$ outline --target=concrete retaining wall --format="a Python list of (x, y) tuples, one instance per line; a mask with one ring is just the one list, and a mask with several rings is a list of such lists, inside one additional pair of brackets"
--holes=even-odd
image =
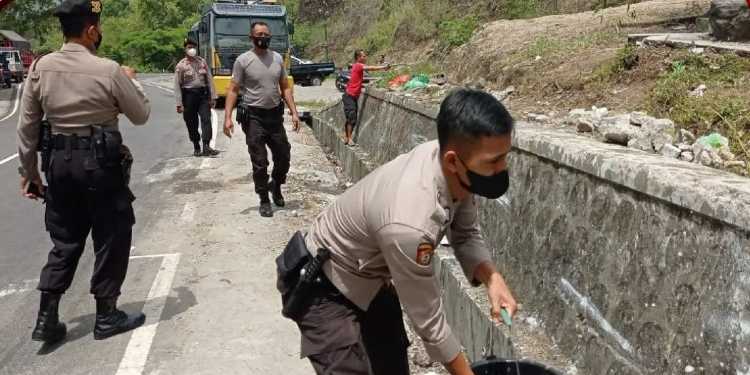
[[(527, 311), (541, 317), (546, 331), (585, 374), (682, 374), (686, 372), (713, 374), (750, 374), (750, 180), (731, 174), (599, 142), (567, 132), (521, 123), (516, 131), (510, 165), (511, 191), (500, 199), (481, 203), (482, 231), (493, 248), (494, 259)], [(434, 121), (438, 108), (374, 89), (363, 96), (356, 150), (349, 149), (339, 141), (344, 116), (340, 103), (324, 110), (314, 120), (315, 135), (340, 158), (346, 171), (355, 179), (422, 142), (436, 137)], [(438, 269), (448, 306), (456, 307), (447, 313), (472, 358), (479, 357), (487, 333), (487, 321), (479, 318), (486, 310), (467, 292), (461, 275), (450, 271), (450, 257), (443, 257)]]

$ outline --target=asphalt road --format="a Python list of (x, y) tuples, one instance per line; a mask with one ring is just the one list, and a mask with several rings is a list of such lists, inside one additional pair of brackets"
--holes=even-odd
[[(57, 347), (45, 347), (29, 339), (36, 317), (39, 294), (35, 289), (39, 274), (51, 245), (43, 223), (44, 207), (41, 203), (21, 198), (18, 187), (17, 158), (0, 165), (0, 301), (0, 374), (44, 374), (115, 373), (128, 343), (128, 335), (121, 335), (105, 341), (95, 342), (92, 335), (95, 307), (93, 298), (89, 293), (89, 280), (93, 266), (93, 256), (90, 243), (81, 259), (73, 286), (63, 298), (60, 315), (68, 324), (68, 339)], [(134, 229), (134, 243), (138, 243), (139, 235), (145, 231), (153, 220), (163, 195), (144, 181), (148, 171), (164, 160), (191, 156), (192, 150), (184, 125), (174, 110), (174, 100), (166, 90), (145, 86), (152, 108), (150, 120), (145, 126), (135, 127), (121, 115), (120, 128), (135, 157), (131, 186), (138, 199), (135, 204), (137, 223)], [(134, 310), (142, 308), (161, 263), (160, 259), (138, 259), (131, 262), (120, 303), (125, 310)], [(18, 114), (0, 123), (0, 162), (16, 153), (15, 143)]]

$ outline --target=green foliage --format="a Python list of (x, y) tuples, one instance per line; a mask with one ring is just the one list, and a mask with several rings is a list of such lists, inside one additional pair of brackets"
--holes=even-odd
[(601, 82), (609, 81), (615, 79), (624, 72), (630, 70), (636, 66), (639, 58), (636, 46), (629, 44), (618, 50), (616, 55), (612, 62), (603, 65), (594, 72), (594, 79)]
[[(742, 90), (746, 87), (748, 78), (747, 73), (750, 69), (750, 61), (732, 54), (713, 55), (709, 56), (686, 54), (672, 61), (668, 71), (660, 77), (650, 95), (647, 104), (648, 110), (658, 116), (669, 117), (679, 124), (691, 127), (700, 135), (714, 131), (718, 131), (730, 139), (730, 146), (734, 152), (746, 158), (750, 157), (746, 145), (750, 144), (750, 107), (747, 103), (747, 99), (737, 95), (737, 90)], [(703, 83), (709, 88), (704, 96), (697, 97), (689, 94), (693, 89)]]
[(478, 27), (479, 21), (475, 16), (467, 16), (461, 18), (446, 20), (440, 22), (438, 28), (441, 44), (445, 47), (456, 47), (464, 44), (469, 41), (475, 30)]
[(539, 7), (538, 0), (506, 0), (504, 16), (506, 16), (502, 18), (515, 19), (521, 19), (532, 18), (538, 16), (540, 12)]

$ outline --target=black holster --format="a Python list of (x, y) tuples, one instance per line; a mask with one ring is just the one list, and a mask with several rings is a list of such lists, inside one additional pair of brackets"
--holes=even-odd
[(53, 147), (53, 143), (51, 125), (47, 120), (42, 120), (40, 125), (37, 150), (41, 152), (41, 170), (46, 173), (49, 169)]
[(277, 282), (277, 287), (282, 297), (282, 315), (293, 320), (301, 318), (310, 307), (312, 289), (321, 283), (325, 277), (322, 273), (322, 265), (330, 259), (330, 252), (326, 249), (319, 249), (317, 255), (313, 257), (306, 246), (303, 233), (297, 231), (288, 243), (284, 251), (276, 259), (278, 277)]
[(122, 172), (123, 180), (126, 186), (129, 184), (131, 168), (134, 160), (129, 148), (123, 144), (122, 134), (118, 131), (104, 130), (98, 127), (93, 127), (92, 136), (92, 155), (100, 167), (109, 168), (116, 167), (120, 167)]
[(283, 124), (283, 116), (284, 106), (283, 102), (276, 107), (268, 109), (249, 106), (243, 103), (240, 103), (237, 108), (237, 121), (243, 125), (247, 125), (253, 118), (263, 125), (274, 125)]

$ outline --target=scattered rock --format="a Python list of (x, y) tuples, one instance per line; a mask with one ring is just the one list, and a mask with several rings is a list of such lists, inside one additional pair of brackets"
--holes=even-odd
[(645, 132), (650, 135), (653, 135), (661, 133), (674, 134), (675, 127), (674, 122), (668, 119), (654, 119), (652, 118), (642, 124), (642, 127)]
[(593, 124), (591, 123), (590, 119), (580, 118), (577, 123), (577, 131), (583, 133), (589, 133), (593, 132), (594, 128)]
[(671, 135), (664, 133), (659, 133), (651, 135), (651, 140), (653, 147), (656, 152), (662, 152), (662, 148), (663, 148), (667, 145), (674, 147), (672, 144), (673, 142), (673, 138)]
[(676, 146), (682, 151), (690, 151), (692, 152), (693, 147), (691, 144), (681, 143)]
[(691, 162), (694, 160), (694, 155), (692, 151), (682, 151), (679, 157), (679, 159), (684, 161)]
[(688, 96), (697, 97), (703, 97), (705, 94), (706, 89), (707, 91), (707, 87), (705, 84), (701, 84), (688, 94), (690, 95)]
[(694, 54), (699, 54), (699, 55), (704, 53), (706, 49), (698, 47), (692, 47), (694, 48), (690, 48), (689, 51), (690, 52)]
[(735, 155), (727, 148), (723, 148), (718, 151), (718, 155), (725, 161), (733, 161), (736, 159), (736, 155)]
[(671, 144), (666, 144), (661, 148), (660, 153), (664, 156), (675, 159), (679, 157), (681, 154), (681, 150), (677, 147)]
[(490, 91), (490, 92), (496, 99), (500, 101), (504, 101), (506, 99), (512, 94), (516, 91), (514, 86), (510, 86), (501, 91)]
[(750, 40), (750, 10), (745, 0), (712, 0), (710, 9), (707, 14), (708, 16), (713, 36), (719, 40), (744, 41)]
[(634, 112), (630, 114), (630, 123), (633, 125), (637, 126), (641, 126), (647, 121), (652, 118), (646, 114), (642, 112)]
[(631, 126), (628, 119), (619, 118), (615, 117), (616, 118), (608, 118), (602, 121), (597, 130), (599, 134), (603, 137), (605, 141), (626, 146), (631, 139), (638, 138), (640, 134), (635, 127)]
[(632, 148), (647, 152), (654, 152), (653, 146), (651, 140), (646, 137), (637, 137), (639, 138), (632, 139), (628, 142), (627, 147)]
[(747, 163), (744, 161), (738, 161), (734, 160), (736, 161), (726, 161), (723, 165), (727, 168), (731, 168), (738, 167), (742, 169), (744, 169), (747, 167)]
[(546, 123), (544, 122), (549, 122), (551, 118), (549, 116), (542, 114), (528, 113), (527, 118), (531, 121), (539, 122)]
[(696, 142), (696, 137), (689, 131), (684, 129), (680, 129), (679, 132), (679, 142), (692, 144)]

